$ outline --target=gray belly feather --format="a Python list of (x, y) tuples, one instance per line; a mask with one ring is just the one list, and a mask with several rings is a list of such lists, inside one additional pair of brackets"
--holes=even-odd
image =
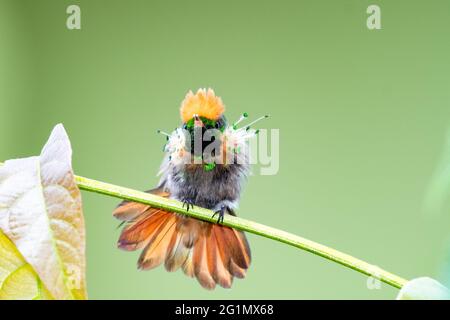
[(217, 165), (212, 171), (205, 171), (201, 165), (196, 166), (195, 168), (183, 166), (170, 167), (164, 184), (170, 193), (172, 198), (182, 201), (187, 200), (191, 200), (196, 205), (210, 209), (217, 209), (219, 205), (224, 205), (233, 210), (237, 207), (242, 187), (243, 181), (248, 174), (249, 169), (247, 165), (234, 164), (225, 166)]

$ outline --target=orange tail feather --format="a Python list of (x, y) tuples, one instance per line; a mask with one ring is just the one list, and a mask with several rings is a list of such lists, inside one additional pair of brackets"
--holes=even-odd
[[(124, 203), (115, 212), (115, 216), (128, 222), (122, 231), (118, 244), (119, 248), (126, 250), (132, 250), (143, 249), (138, 262), (138, 267), (145, 270), (155, 268), (164, 262), (166, 270), (171, 272), (181, 268), (187, 276), (196, 277), (203, 288), (214, 289), (217, 284), (225, 288), (231, 287), (234, 277), (244, 278), (251, 261), (250, 249), (244, 233), (230, 228), (201, 221), (147, 206), (134, 203)], [(126, 210), (129, 205), (130, 211)]]

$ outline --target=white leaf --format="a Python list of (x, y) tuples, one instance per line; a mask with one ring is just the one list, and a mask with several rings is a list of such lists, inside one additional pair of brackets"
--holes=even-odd
[(39, 157), (34, 157), (7, 161), (4, 166), (0, 167), (0, 228), (15, 245), (23, 257), (32, 267), (53, 297), (57, 299), (86, 299), (85, 272), (85, 233), (80, 192), (75, 182), (71, 166), (72, 152), (70, 142), (62, 125), (57, 125), (53, 130)]

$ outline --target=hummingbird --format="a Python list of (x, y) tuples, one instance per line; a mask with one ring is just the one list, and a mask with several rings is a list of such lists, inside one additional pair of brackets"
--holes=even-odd
[[(113, 212), (114, 217), (122, 221), (123, 227), (118, 242), (118, 248), (129, 251), (142, 250), (138, 262), (138, 269), (150, 270), (164, 263), (165, 269), (170, 272), (180, 269), (189, 277), (195, 277), (202, 287), (211, 290), (218, 285), (224, 288), (231, 288), (234, 278), (244, 278), (251, 262), (250, 247), (244, 232), (222, 225), (224, 216), (228, 214), (235, 216), (244, 182), (250, 173), (249, 140), (258, 134), (258, 130), (253, 129), (251, 125), (268, 116), (262, 117), (239, 129), (237, 125), (249, 116), (244, 112), (237, 121), (229, 125), (224, 115), (225, 107), (221, 98), (215, 95), (213, 89), (200, 89), (194, 94), (191, 90), (187, 93), (180, 107), (181, 126), (170, 133), (158, 131), (166, 136), (165, 155), (159, 171), (160, 181), (156, 188), (146, 191), (152, 194), (181, 201), (188, 211), (196, 206), (211, 209), (218, 218), (217, 224), (199, 220), (144, 204), (127, 201), (123, 201)], [(205, 136), (208, 131), (214, 132), (207, 140)], [(201, 137), (200, 146), (195, 137)]]

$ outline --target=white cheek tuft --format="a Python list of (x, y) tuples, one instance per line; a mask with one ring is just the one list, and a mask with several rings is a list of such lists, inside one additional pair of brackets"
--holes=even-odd
[(169, 136), (168, 141), (163, 150), (169, 154), (169, 160), (172, 164), (177, 165), (187, 163), (190, 157), (189, 153), (186, 149), (186, 136), (184, 131), (180, 128), (178, 128)]

